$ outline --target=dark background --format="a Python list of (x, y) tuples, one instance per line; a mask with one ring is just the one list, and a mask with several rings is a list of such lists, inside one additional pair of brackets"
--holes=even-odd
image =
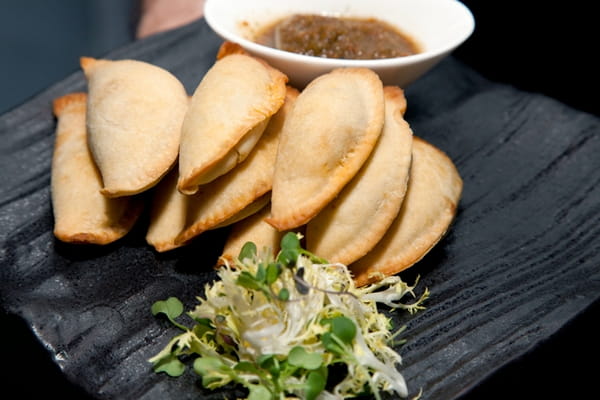
[(527, 91), (539, 92), (558, 99), (578, 109), (600, 115), (600, 103), (597, 96), (600, 89), (600, 81), (598, 74), (600, 63), (596, 54), (600, 37), (596, 15), (590, 3), (576, 0), (568, 3), (530, 1), (526, 2), (513, 0), (498, 2), (469, 0), (464, 2), (471, 10), (475, 16), (476, 26), (473, 36), (455, 52), (456, 56), (468, 63), (484, 75), (492, 80), (508, 83)]
[[(522, 90), (540, 93), (557, 99), (577, 109), (600, 116), (599, 80), (596, 74), (600, 65), (596, 57), (598, 26), (591, 8), (593, 3), (575, 1), (568, 3), (503, 1), (495, 2), (470, 0), (464, 2), (473, 12), (476, 22), (475, 34), (453, 54), (491, 80), (506, 83)], [(79, 69), (78, 60), (81, 55), (98, 56), (134, 40), (134, 30), (137, 7), (134, 0), (7, 0), (0, 4), (0, 114), (18, 106), (53, 83), (64, 78)], [(595, 384), (599, 346), (600, 331), (595, 323), (600, 315), (600, 305), (596, 304), (565, 327), (549, 340), (492, 376), (481, 385), (463, 396), (463, 400), (490, 399), (529, 399), (596, 398), (598, 389)], [(80, 399), (86, 396), (65, 380), (45, 349), (38, 343), (25, 324), (17, 317), (0, 314), (0, 328), (4, 358), (0, 382), (8, 393), (14, 385), (21, 398), (45, 397), (74, 395)]]

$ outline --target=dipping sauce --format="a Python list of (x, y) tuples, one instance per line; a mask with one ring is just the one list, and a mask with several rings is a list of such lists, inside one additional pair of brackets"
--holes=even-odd
[(260, 44), (286, 51), (311, 56), (342, 59), (382, 59), (407, 56), (421, 52), (415, 41), (391, 25), (377, 19), (371, 18), (330, 17), (326, 16), (296, 14), (268, 26), (257, 34), (254, 41)]

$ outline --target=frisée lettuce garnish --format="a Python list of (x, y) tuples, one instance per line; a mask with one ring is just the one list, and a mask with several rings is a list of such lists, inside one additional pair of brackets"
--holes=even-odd
[(176, 320), (184, 311), (184, 305), (174, 297), (153, 304), (151, 313), (163, 315), (183, 332), (172, 339), (160, 352), (150, 359), (156, 372), (164, 372), (171, 376), (179, 376), (186, 371), (186, 359), (193, 358), (193, 370), (200, 375), (204, 387), (214, 389), (231, 384), (242, 384), (247, 390), (249, 400), (297, 398), (304, 399), (341, 399), (370, 393), (378, 400), (382, 391), (408, 397), (407, 384), (397, 368), (402, 358), (393, 348), (398, 332), (393, 333), (390, 319), (376, 308), (379, 302), (393, 309), (403, 309), (411, 313), (423, 308), (422, 303), (428, 296), (427, 290), (412, 304), (404, 304), (399, 301), (408, 294), (414, 296), (414, 286), (409, 286), (397, 276), (385, 277), (377, 283), (362, 287), (356, 287), (348, 268), (341, 264), (331, 264), (301, 247), (299, 234), (287, 233), (281, 241), (281, 249), (275, 257), (270, 249), (259, 249), (251, 242), (246, 243), (237, 259), (231, 263), (226, 262), (218, 270), (219, 279), (205, 286), (205, 297), (198, 297), (199, 304), (187, 313), (194, 325), (189, 328)]

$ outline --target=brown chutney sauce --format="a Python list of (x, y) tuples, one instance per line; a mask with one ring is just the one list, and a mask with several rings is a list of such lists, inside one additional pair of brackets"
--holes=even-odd
[(379, 59), (399, 57), (415, 54), (421, 52), (415, 41), (392, 26), (382, 21), (372, 18), (331, 17), (327, 16), (297, 14), (286, 18), (266, 27), (257, 34), (254, 41), (267, 46), (286, 51), (312, 56), (343, 59)]

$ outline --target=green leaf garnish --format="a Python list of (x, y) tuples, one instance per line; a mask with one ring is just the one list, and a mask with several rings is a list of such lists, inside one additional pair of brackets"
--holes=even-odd
[(307, 378), (305, 385), (305, 390), (304, 392), (306, 400), (312, 400), (316, 399), (319, 394), (325, 389), (327, 380), (327, 375), (326, 370), (321, 369), (321, 370), (309, 372)]
[(282, 250), (293, 250), (299, 253), (302, 249), (299, 237), (298, 235), (292, 232), (287, 232), (282, 238), (280, 244)]
[(276, 379), (280, 376), (281, 372), (282, 365), (277, 357), (272, 354), (262, 356), (258, 360), (258, 364), (262, 369), (266, 371), (275, 379)]
[(267, 266), (266, 273), (266, 282), (268, 285), (272, 285), (277, 279), (281, 273), (281, 265), (273, 262)]
[(240, 261), (244, 262), (245, 259), (252, 260), (257, 254), (257, 250), (256, 245), (252, 242), (248, 242), (243, 245), (239, 255), (238, 257)]
[(202, 376), (202, 385), (205, 387), (210, 389), (220, 387), (227, 384), (232, 381), (233, 377), (235, 377), (235, 372), (218, 357), (206, 356), (197, 358), (193, 361), (193, 368), (196, 373)]
[(184, 373), (186, 368), (185, 364), (180, 361), (175, 355), (169, 354), (168, 356), (160, 360), (154, 367), (154, 371), (158, 373), (163, 372), (167, 373), (169, 376), (176, 377), (180, 376)]
[(166, 300), (162, 301), (157, 301), (152, 305), (151, 310), (154, 316), (160, 313), (164, 314), (171, 320), (172, 320), (178, 317), (183, 313), (184, 309), (183, 305), (180, 300), (174, 297), (171, 297)]
[(248, 361), (241, 361), (235, 365), (234, 370), (237, 371), (247, 373), (253, 373), (258, 374), (260, 370), (255, 364)]
[(240, 275), (238, 277), (236, 283), (241, 286), (248, 289), (255, 290), (260, 290), (261, 288), (260, 282), (249, 272), (247, 271), (242, 271)]
[(331, 325), (331, 333), (341, 340), (344, 344), (351, 344), (356, 335), (356, 326), (353, 321), (348, 318), (344, 316), (339, 316), (331, 319), (325, 320), (323, 322)]
[(290, 297), (289, 291), (287, 288), (283, 288), (279, 291), (278, 296), (278, 298), (283, 301), (285, 301), (289, 300), (289, 295)]
[(321, 337), (321, 341), (325, 349), (330, 352), (336, 355), (343, 355), (345, 352), (344, 343), (338, 338), (330, 332), (325, 332)]
[(290, 350), (288, 357), (288, 361), (291, 365), (307, 369), (308, 370), (313, 370), (317, 369), (321, 366), (323, 362), (323, 358), (321, 354), (317, 353), (309, 353), (304, 347), (300, 346), (296, 346)]
[(162, 314), (167, 317), (170, 322), (181, 329), (186, 330), (186, 327), (176, 322), (175, 319), (183, 313), (184, 309), (182, 302), (178, 299), (174, 297), (170, 297), (166, 300), (157, 301), (152, 305), (151, 310), (152, 314), (155, 315)]
[(261, 283), (265, 283), (267, 278), (267, 271), (263, 264), (259, 264), (256, 274), (256, 275), (255, 279), (259, 282)]
[(268, 389), (261, 385), (250, 385), (249, 390), (249, 395), (248, 400), (268, 400), (273, 399), (273, 395), (272, 394)]
[[(184, 311), (183, 304), (174, 297), (152, 304), (152, 314), (163, 315), (183, 332), (171, 340), (151, 361), (155, 371), (179, 377), (187, 369), (184, 360), (193, 359), (193, 370), (200, 375), (204, 388), (213, 389), (237, 383), (247, 388), (249, 400), (296, 398), (314, 400), (323, 393), (325, 397), (354, 397), (369, 393), (380, 399), (380, 390), (406, 397), (408, 393), (403, 378), (397, 368), (402, 358), (389, 346), (397, 340), (388, 318), (377, 310), (378, 303), (413, 313), (421, 308), (428, 295), (428, 291), (410, 305), (399, 302), (407, 294), (413, 295), (414, 286), (409, 286), (396, 277), (388, 277), (373, 285), (357, 288), (348, 269), (341, 264), (332, 265), (301, 247), (301, 235), (289, 232), (283, 236), (277, 256), (269, 248), (259, 252), (252, 242), (244, 245), (233, 265), (225, 265), (218, 270), (219, 279), (205, 287), (205, 296), (198, 298), (199, 304), (187, 314), (195, 324), (189, 329), (176, 321)], [(326, 387), (330, 366), (344, 363), (349, 374), (340, 378), (333, 388)]]
[(277, 261), (290, 267), (294, 266), (299, 256), (304, 255), (312, 261), (316, 263), (327, 263), (327, 261), (302, 248), (300, 241), (300, 236), (297, 234), (292, 232), (288, 232), (281, 238), (280, 245), (281, 249), (277, 258)]

